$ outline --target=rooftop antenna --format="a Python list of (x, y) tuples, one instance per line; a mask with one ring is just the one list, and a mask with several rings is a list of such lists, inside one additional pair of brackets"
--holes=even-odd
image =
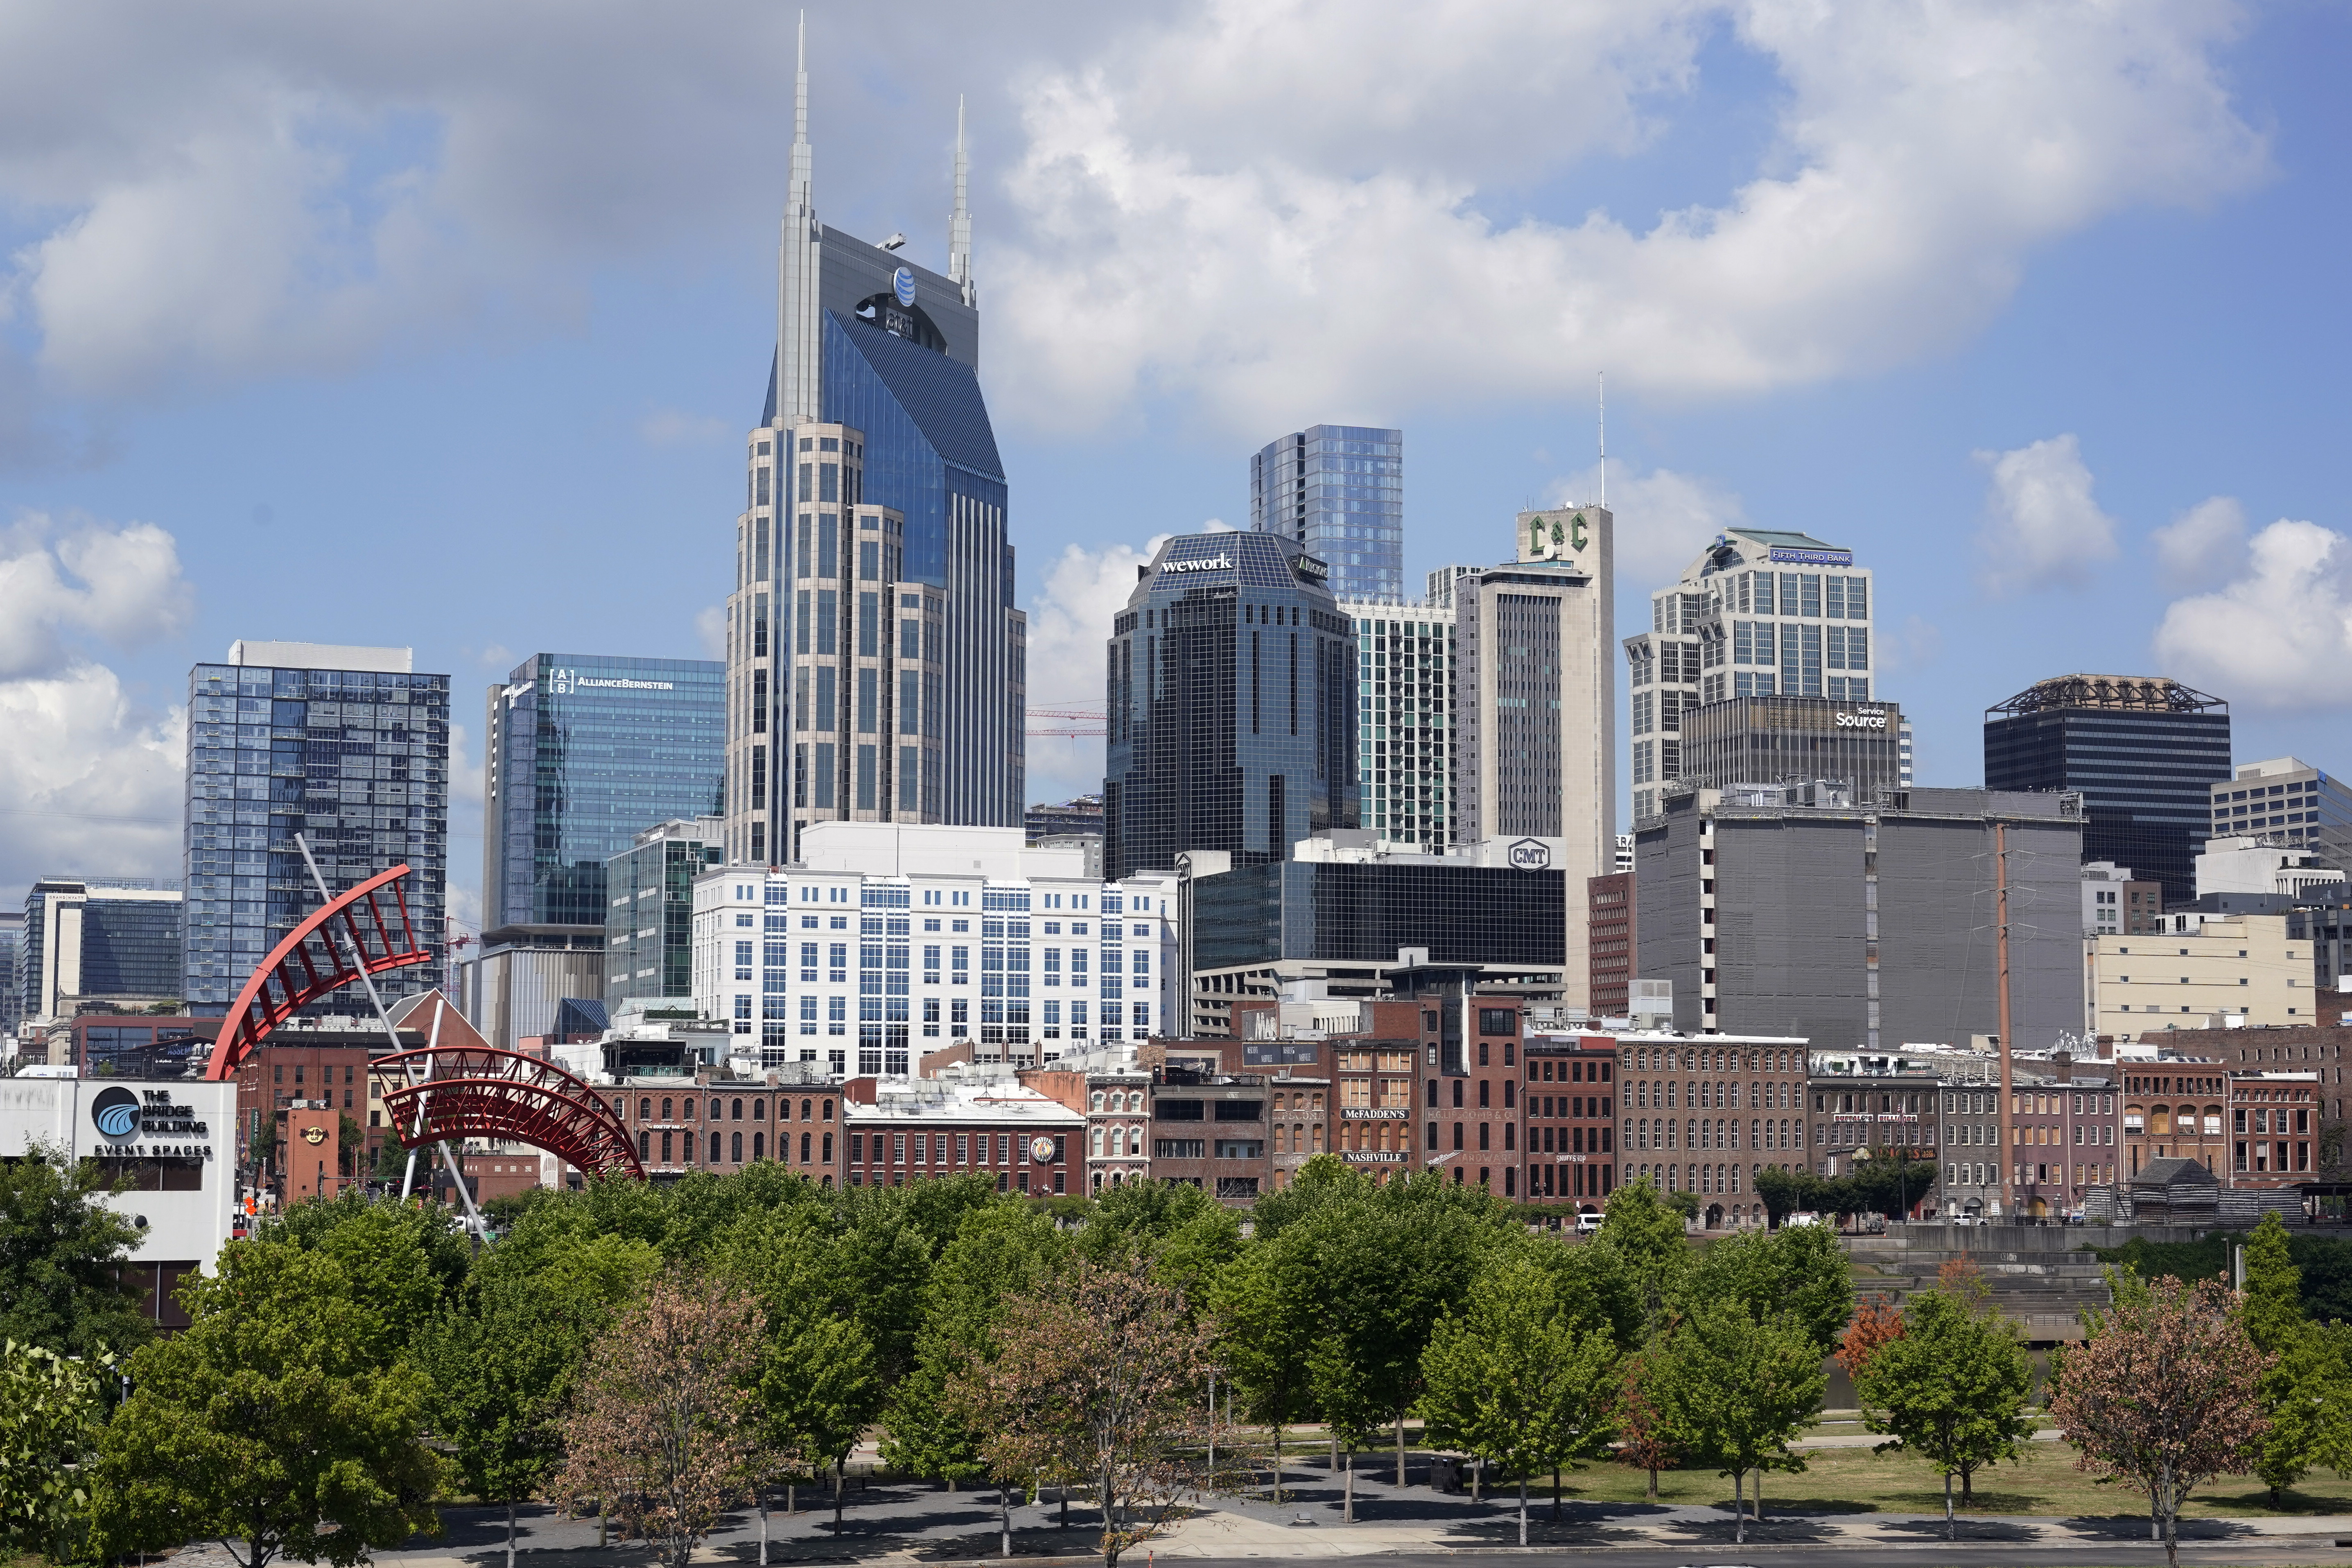
[(968, 161), (965, 146), (965, 110), (963, 99), (960, 94), (953, 172), (953, 205), (950, 225), (950, 280), (958, 285), (963, 303), (969, 307), (974, 302), (971, 264), (971, 216), (968, 203)]
[(1598, 509), (1607, 510), (1606, 488), (1605, 415), (1605, 371), (1596, 371), (1596, 377), (1598, 391), (1598, 416), (1597, 426), (1600, 471)]

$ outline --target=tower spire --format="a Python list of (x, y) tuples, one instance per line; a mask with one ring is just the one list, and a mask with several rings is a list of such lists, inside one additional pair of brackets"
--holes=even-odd
[(950, 224), (949, 248), (949, 279), (960, 287), (962, 301), (968, 307), (974, 303), (974, 289), (971, 271), (971, 217), (968, 201), (968, 160), (965, 144), (965, 100), (960, 94), (953, 173), (953, 205)]
[(791, 149), (788, 196), (780, 236), (774, 424), (781, 430), (820, 416), (816, 371), (819, 323), (816, 305), (818, 224), (814, 214), (813, 190), (813, 150), (808, 138), (809, 94), (803, 10), (797, 24), (793, 135)]
[(1605, 412), (1605, 371), (1596, 371), (1598, 395), (1597, 428), (1599, 467), (1600, 468), (1598, 506), (1603, 510), (1607, 510), (1606, 489)]

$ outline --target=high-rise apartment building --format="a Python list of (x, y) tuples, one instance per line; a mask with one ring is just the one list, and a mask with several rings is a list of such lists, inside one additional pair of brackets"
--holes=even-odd
[(2210, 784), (2210, 833), (2215, 837), (2263, 837), (2279, 844), (2314, 852), (2324, 864), (2338, 871), (2352, 872), (2352, 786), (2291, 755), (2238, 765), (2229, 779)]
[[(1596, 506), (1519, 513), (1517, 521), (1518, 561), (1463, 574), (1452, 584), (1457, 654), (1453, 703), (1459, 729), (1454, 753), (1455, 842), (1533, 838), (1555, 841), (1552, 864), (1576, 890), (1615, 868), (1613, 521), (1607, 510)], [(1566, 901), (1567, 1005), (1585, 1006), (1588, 974), (1584, 900), (1580, 895)]]
[(606, 923), (606, 862), (634, 847), (639, 832), (672, 819), (712, 816), (723, 810), (721, 782), (725, 737), (725, 665), (713, 661), (541, 652), (519, 664), (505, 681), (488, 688), (486, 706), (483, 893), (485, 931), (562, 927), (601, 932)]
[(1323, 424), (1272, 441), (1251, 459), (1251, 526), (1255, 531), (1279, 534), (1326, 563), (1331, 590), (1341, 600), (1398, 605), (1403, 601), (1402, 532), (1402, 430)]
[(1339, 608), (1355, 626), (1358, 653), (1358, 783), (1362, 823), (1384, 844), (1438, 851), (1451, 842), (1453, 753), (1452, 685), (1454, 669), (1455, 616), (1450, 600), (1445, 605), (1343, 601)]
[(780, 250), (778, 339), (766, 409), (747, 439), (747, 503), (737, 522), (734, 586), (728, 602), (727, 856), (731, 862), (781, 863), (793, 858), (799, 826), (825, 819), (1017, 826), (1025, 803), (1025, 615), (1013, 607), (1014, 556), (1006, 534), (1007, 481), (977, 378), (979, 317), (971, 273), (965, 164), (960, 128), (946, 274), (903, 258), (898, 237), (876, 247), (824, 226), (814, 215), (804, 49), (797, 81), (790, 191)]
[(79, 1012), (138, 1009), (183, 998), (183, 892), (176, 884), (137, 878), (43, 877), (31, 884), (22, 913), (11, 973), (15, 1002), (9, 1016), (25, 1020), (69, 1019)]
[(2086, 818), (2084, 856), (2130, 866), (2140, 877), (2161, 882), (2168, 903), (2195, 897), (2194, 858), (2210, 831), (2213, 786), (2231, 777), (2231, 729), (2227, 703), (2166, 678), (2073, 675), (2043, 680), (1985, 711), (1984, 756), (1986, 787), (1997, 790), (2074, 791), (2083, 796)]
[(1685, 775), (1681, 715), (1688, 709), (1734, 697), (1780, 695), (1862, 703), (1871, 701), (1874, 649), (1872, 571), (1854, 565), (1853, 552), (1797, 532), (1737, 527), (1719, 535), (1686, 569), (1679, 582), (1653, 593), (1653, 627), (1624, 640), (1631, 690), (1630, 772), (1633, 818), (1639, 822), (1658, 811), (1663, 786)]
[(1139, 870), (1171, 868), (1188, 849), (1230, 852), (1236, 866), (1279, 861), (1310, 834), (1358, 826), (1357, 708), (1359, 678), (1355, 631), (1327, 587), (1321, 563), (1290, 539), (1276, 533), (1223, 532), (1176, 536), (1162, 543), (1114, 625), (1107, 653), (1106, 878), (1118, 881)]
[[(226, 661), (192, 668), (188, 706), (185, 832), (185, 996), (194, 1016), (220, 1016), (266, 954), (320, 905), (295, 836), (304, 836), (331, 893), (339, 893), (398, 863), (412, 867), (402, 893), (418, 941), (438, 953), (443, 941), (446, 898), (449, 677), (414, 672), (411, 649), (241, 640), (231, 645)], [(436, 962), (390, 973), (377, 983), (387, 998), (431, 987), (442, 972)]]

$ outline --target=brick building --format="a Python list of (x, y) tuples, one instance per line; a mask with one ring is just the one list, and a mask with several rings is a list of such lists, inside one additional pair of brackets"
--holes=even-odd
[(976, 1173), (993, 1175), (999, 1191), (1041, 1196), (1071, 1193), (1084, 1177), (1083, 1146), (1087, 1119), (1082, 1112), (1021, 1082), (858, 1078), (843, 1084), (844, 1184), (852, 1186), (901, 1186), (913, 1180)]
[(2012, 1068), (2011, 1182), (2017, 1211), (2032, 1218), (2067, 1214), (2084, 1208), (2093, 1188), (2115, 1188), (2120, 1163), (2116, 1084), (2106, 1073), (2084, 1074), (2063, 1053), (2051, 1061), (2049, 1075)]
[(1528, 1168), (1527, 1196), (1529, 1202), (1563, 1204), (1583, 1211), (1597, 1210), (1616, 1184), (1615, 1111), (1617, 1041), (1607, 1035), (1542, 1035), (1530, 1030), (1523, 1038), (1525, 1121), (1523, 1137)]
[(2230, 1156), (2224, 1130), (2229, 1094), (2228, 1064), (2210, 1057), (2184, 1056), (2120, 1062), (2117, 1071), (2122, 1079), (2121, 1174), (2126, 1181), (2156, 1159), (2192, 1159), (2218, 1177), (2230, 1170)]
[(1631, 872), (1618, 872), (1588, 879), (1588, 977), (1589, 1012), (1595, 1017), (1625, 1017), (1628, 1014), (1637, 932), (1635, 929), (1635, 876)]
[(2241, 1070), (2229, 1073), (2231, 1161), (2226, 1173), (2217, 1172), (2230, 1187), (2287, 1187), (2310, 1180), (2319, 1165), (2319, 1074), (2315, 1069)]

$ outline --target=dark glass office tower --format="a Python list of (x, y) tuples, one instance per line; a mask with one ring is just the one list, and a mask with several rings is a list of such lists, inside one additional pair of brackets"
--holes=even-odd
[(718, 661), (542, 653), (527, 659), (488, 693), (485, 731), (484, 927), (562, 926), (603, 929), (607, 920), (606, 861), (633, 848), (637, 834), (668, 821), (719, 815), (725, 731), (725, 665)]
[(1226, 851), (1238, 867), (1282, 860), (1295, 842), (1318, 832), (1358, 826), (1355, 640), (1351, 621), (1339, 613), (1319, 561), (1288, 539), (1271, 533), (1224, 532), (1172, 537), (1146, 567), (1108, 646), (1105, 876), (1116, 880), (1138, 869), (1171, 868), (1181, 851)]
[[(320, 905), (295, 837), (304, 834), (331, 891), (339, 893), (401, 862), (413, 868), (403, 892), (417, 937), (438, 953), (444, 936), (447, 831), (448, 676), (413, 672), (410, 649), (241, 640), (225, 663), (196, 665), (191, 673), (185, 789), (184, 995), (194, 1016), (220, 1016), (268, 951)], [(388, 1000), (439, 983), (438, 961), (386, 973), (377, 984)], [(348, 1011), (354, 1004), (341, 997), (318, 1005), (320, 1011)]]
[(2077, 791), (2084, 796), (2086, 822), (2083, 857), (2131, 868), (2140, 879), (2161, 881), (2166, 903), (2195, 898), (2194, 858), (2210, 836), (2210, 785), (2231, 775), (2231, 731), (2227, 703), (2167, 678), (2074, 675), (2044, 680), (1987, 710), (1984, 743), (1986, 786), (1992, 790)]

